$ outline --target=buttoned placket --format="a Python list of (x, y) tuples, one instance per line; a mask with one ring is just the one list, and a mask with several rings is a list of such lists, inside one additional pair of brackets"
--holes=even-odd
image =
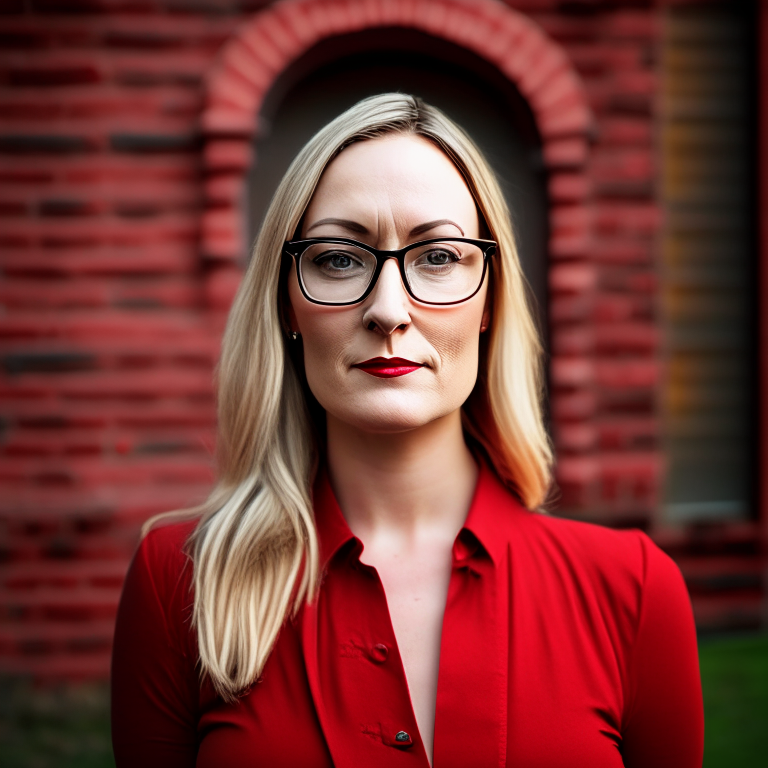
[(506, 765), (509, 615), (507, 560), (496, 564), (471, 532), (465, 528), (459, 534), (453, 548), (452, 572), (443, 623), (436, 709), (433, 763), (442, 768), (450, 768), (470, 765), (480, 767)]
[[(328, 539), (335, 542), (318, 602), (305, 609), (302, 624), (302, 639), (310, 687), (325, 738), (336, 766), (427, 767), (428, 762), (415, 717), (402, 661), (392, 626), (383, 585), (376, 570), (358, 560), (363, 545), (352, 536), (327, 485), (322, 503), (331, 508)], [(508, 659), (509, 639), (509, 560), (496, 553), (497, 563), (470, 530), (462, 529), (452, 549), (452, 568), (442, 630), (434, 738), (434, 764), (446, 768), (454, 766), (502, 766), (506, 764)]]
[[(394, 766), (426, 766), (428, 762), (414, 714), (404, 670), (391, 623), (383, 586), (376, 569), (359, 561), (361, 546), (356, 539), (353, 545), (338, 553), (330, 563), (318, 603), (310, 609), (311, 616), (304, 616), (303, 639), (308, 670), (313, 667), (313, 674), (309, 674), (310, 685), (326, 740), (336, 766)], [(307, 648), (313, 658), (307, 658)], [(342, 602), (344, 610), (337, 609)]]

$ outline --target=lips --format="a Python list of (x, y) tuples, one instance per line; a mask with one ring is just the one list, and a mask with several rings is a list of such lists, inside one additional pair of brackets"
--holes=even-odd
[(416, 363), (412, 361), (400, 358), (390, 358), (376, 357), (353, 366), (373, 376), (380, 378), (392, 378), (402, 376), (413, 372), (423, 367), (423, 364)]

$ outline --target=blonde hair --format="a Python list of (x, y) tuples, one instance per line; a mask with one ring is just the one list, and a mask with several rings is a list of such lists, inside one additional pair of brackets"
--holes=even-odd
[(171, 515), (201, 517), (187, 544), (193, 561), (194, 611), (202, 674), (208, 675), (219, 694), (231, 701), (259, 677), (285, 619), (318, 594), (319, 554), (311, 500), (311, 487), (319, 449), (299, 373), (290, 359), (281, 320), (280, 283), (283, 242), (293, 236), (326, 166), (343, 148), (355, 142), (395, 133), (415, 134), (434, 142), (453, 162), (464, 177), (498, 251), (491, 270), (492, 316), (489, 331), (483, 338), (477, 386), (463, 408), (463, 426), (497, 474), (530, 509), (541, 506), (550, 482), (551, 452), (541, 415), (542, 378), (540, 342), (531, 316), (507, 207), (497, 181), (482, 155), (465, 133), (441, 112), (406, 94), (384, 94), (361, 101), (317, 133), (296, 157), (274, 195), (227, 323), (218, 372), (218, 482), (209, 499), (199, 508)]

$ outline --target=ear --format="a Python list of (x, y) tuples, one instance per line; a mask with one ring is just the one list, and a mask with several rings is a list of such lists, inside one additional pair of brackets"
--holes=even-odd
[(489, 327), (491, 322), (492, 308), (492, 295), (490, 289), (486, 295), (485, 304), (481, 320), (480, 331), (482, 333), (486, 331)]
[(292, 264), (286, 269), (286, 263), (281, 270), (279, 295), (280, 303), (279, 311), (280, 313), (280, 322), (284, 332), (288, 337), (294, 331), (299, 331), (299, 326), (290, 298), (288, 283), (291, 278)]
[(289, 297), (287, 297), (284, 309), (284, 314), (285, 316), (284, 321), (287, 326), (287, 334), (289, 335), (295, 331), (300, 331), (297, 319)]

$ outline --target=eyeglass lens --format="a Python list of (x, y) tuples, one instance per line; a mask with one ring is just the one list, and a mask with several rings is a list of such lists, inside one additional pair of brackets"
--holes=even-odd
[[(468, 298), (476, 292), (483, 277), (484, 267), (483, 251), (476, 245), (458, 241), (447, 240), (418, 246), (407, 251), (404, 258), (404, 270), (411, 293), (418, 300), (430, 303), (453, 303)], [(301, 253), (299, 267), (305, 289), (311, 298), (326, 303), (351, 303), (361, 298), (371, 283), (376, 267), (376, 258), (372, 253), (351, 244), (314, 243)]]

